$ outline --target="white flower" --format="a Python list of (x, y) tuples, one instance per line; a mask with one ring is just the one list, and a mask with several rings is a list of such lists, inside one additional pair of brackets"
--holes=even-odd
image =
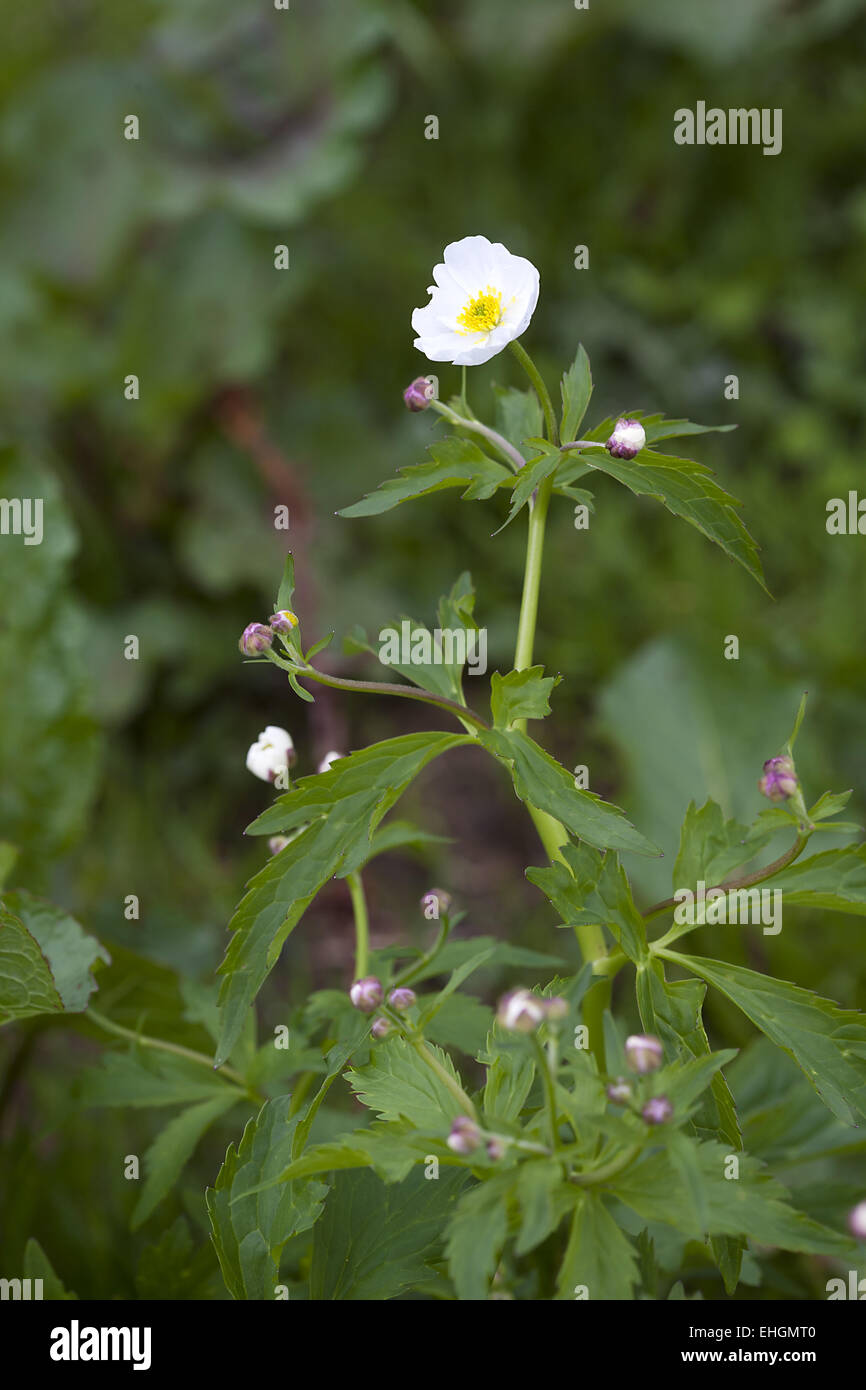
[(486, 362), (524, 332), (530, 322), (539, 294), (539, 272), (526, 258), (512, 255), (501, 243), (492, 243), (484, 236), (470, 236), (448, 245), (444, 252), (444, 263), (434, 267), (429, 305), (414, 310), (411, 323), (418, 336), (413, 344), (432, 361), (464, 365), (477, 365)]
[(262, 780), (272, 782), (294, 762), (294, 747), (292, 738), (287, 731), (277, 726), (267, 726), (259, 736), (257, 742), (250, 746), (246, 759), (246, 765), (249, 771)]
[(327, 772), (331, 767), (334, 762), (344, 757), (343, 753), (332, 751), (324, 756), (317, 768), (317, 772), (320, 774)]

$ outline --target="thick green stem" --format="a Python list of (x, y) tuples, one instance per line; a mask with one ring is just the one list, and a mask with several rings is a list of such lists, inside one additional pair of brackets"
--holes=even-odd
[(177, 1044), (136, 1032), (114, 1022), (92, 1008), (88, 1008), (84, 1013), (94, 1024), (105, 1031), (134, 1042), (141, 1046), (167, 1052), (216, 1071), (245, 1096), (253, 1096), (258, 1100), (264, 1099), (251, 1091), (242, 1075), (227, 1064), (214, 1068), (213, 1059), (204, 1054)]
[(363, 884), (360, 873), (356, 871), (346, 876), (354, 914), (356, 943), (354, 980), (358, 980), (367, 976), (369, 956), (369, 918)]

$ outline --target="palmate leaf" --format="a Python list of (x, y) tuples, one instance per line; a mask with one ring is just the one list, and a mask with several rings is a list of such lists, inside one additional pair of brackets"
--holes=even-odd
[(662, 1222), (700, 1241), (708, 1234), (736, 1237), (744, 1235), (760, 1243), (791, 1250), (832, 1255), (846, 1255), (854, 1248), (850, 1239), (809, 1219), (790, 1205), (788, 1191), (764, 1170), (760, 1162), (743, 1153), (738, 1155), (739, 1178), (725, 1178), (729, 1152), (724, 1144), (691, 1142), (696, 1153), (691, 1172), (702, 1183), (701, 1224), (693, 1203), (683, 1201), (680, 1169), (665, 1149), (648, 1154), (610, 1182), (611, 1193), (646, 1221)]
[(469, 741), (468, 736), (437, 733), (420, 733), (388, 740), (339, 760), (326, 773), (301, 779), (248, 828), (248, 834), (269, 835), (307, 826), (253, 878), (229, 926), (234, 934), (219, 972), (225, 977), (220, 997), (223, 1014), (223, 1030), (216, 1060), (219, 1065), (232, 1051), (250, 1005), (279, 956), (282, 945), (322, 885), (334, 876), (346, 876), (369, 857), (372, 832), (416, 775), (436, 756)]
[(620, 810), (589, 791), (577, 789), (568, 771), (524, 733), (518, 730), (494, 731), (480, 733), (480, 741), (510, 772), (518, 798), (558, 819), (572, 834), (599, 848), (629, 849), (642, 854), (655, 855), (661, 852), (633, 827)]
[(853, 1126), (866, 1121), (866, 1017), (854, 1011), (842, 1010), (838, 1005), (796, 985), (724, 962), (665, 951), (665, 955), (727, 996), (766, 1036), (795, 1060), (829, 1109), (840, 1119)]
[(320, 1215), (328, 1187), (315, 1179), (268, 1185), (286, 1167), (291, 1157), (293, 1135), (299, 1116), (289, 1117), (290, 1096), (266, 1102), (256, 1117), (248, 1121), (239, 1148), (230, 1145), (213, 1188), (207, 1189), (206, 1198), (214, 1244), (227, 1288), (236, 1300), (273, 1300), (278, 1276), (280, 1251), (289, 1237), (309, 1229)]
[(24, 891), (7, 893), (0, 905), (0, 1023), (47, 1013), (83, 1012), (97, 984), (91, 968), (99, 960), (110, 963), (108, 952), (95, 938), (86, 933), (77, 921), (61, 909)]
[(381, 514), (403, 503), (440, 490), (455, 487), (463, 488), (463, 500), (483, 500), (491, 497), (501, 485), (512, 483), (513, 475), (508, 468), (489, 457), (474, 442), (455, 436), (450, 436), (430, 447), (431, 461), (400, 469), (396, 478), (386, 480), (373, 492), (360, 501), (341, 510), (338, 515), (353, 517)]
[(746, 569), (767, 593), (756, 543), (738, 516), (736, 509), (741, 504), (717, 484), (709, 468), (690, 460), (659, 454), (646, 447), (633, 460), (615, 458), (602, 450), (592, 450), (583, 456), (591, 468), (609, 474), (637, 495), (654, 497), (675, 515), (681, 516)]

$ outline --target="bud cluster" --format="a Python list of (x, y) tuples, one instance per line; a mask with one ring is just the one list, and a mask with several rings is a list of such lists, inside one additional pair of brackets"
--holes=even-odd
[(559, 1021), (568, 1014), (568, 1002), (560, 997), (543, 998), (526, 989), (518, 988), (509, 992), (500, 999), (496, 1017), (501, 1026), (510, 1031), (532, 1034), (546, 1021)]
[(239, 649), (243, 655), (251, 657), (259, 656), (271, 648), (275, 634), (286, 635), (298, 626), (299, 621), (296, 615), (289, 610), (279, 610), (270, 617), (268, 625), (258, 622), (248, 623), (239, 640)]

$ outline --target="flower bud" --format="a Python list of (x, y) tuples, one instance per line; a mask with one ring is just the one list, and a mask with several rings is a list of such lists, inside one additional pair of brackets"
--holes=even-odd
[(605, 446), (613, 457), (625, 459), (632, 459), (646, 444), (646, 436), (644, 428), (638, 420), (621, 418), (617, 420), (613, 432)]
[(269, 621), (272, 631), (282, 634), (286, 634), (298, 626), (299, 621), (296, 615), (289, 610), (279, 610), (271, 616)]
[(763, 766), (763, 775), (758, 784), (759, 789), (764, 796), (773, 801), (782, 801), (788, 799), (797, 791), (799, 784), (793, 760), (788, 756), (779, 756), (766, 761)]
[(372, 1037), (378, 1040), (388, 1035), (392, 1030), (393, 1026), (388, 1019), (380, 1017), (373, 1021), (371, 1032)]
[(368, 976), (354, 982), (350, 989), (349, 994), (352, 1004), (363, 1013), (372, 1013), (382, 1004), (384, 996), (383, 989), (380, 981), (377, 977)]
[(622, 1078), (618, 1078), (616, 1082), (609, 1085), (606, 1092), (608, 1099), (613, 1103), (619, 1105), (627, 1105), (632, 1096), (632, 1088), (630, 1084)]
[(281, 852), (290, 843), (290, 839), (285, 836), (278, 835), (269, 838), (268, 843), (268, 848), (271, 855), (275, 855)]
[(659, 1039), (652, 1035), (632, 1035), (626, 1039), (625, 1046), (626, 1059), (632, 1070), (642, 1075), (657, 1070), (663, 1063), (663, 1047)]
[(546, 1018), (550, 1021), (558, 1021), (567, 1017), (569, 1009), (568, 1003), (563, 997), (553, 996), (542, 1001)]
[(667, 1097), (662, 1096), (649, 1099), (642, 1109), (642, 1115), (646, 1123), (653, 1125), (665, 1123), (673, 1116), (673, 1107)]
[(331, 751), (324, 756), (317, 768), (317, 773), (321, 774), (329, 771), (333, 763), (346, 755), (335, 751)]
[(247, 769), (262, 780), (273, 783), (280, 774), (293, 765), (296, 757), (292, 738), (286, 730), (278, 726), (267, 726), (260, 734), (257, 740), (248, 750), (246, 760)]
[(481, 1141), (480, 1130), (476, 1122), (469, 1116), (461, 1115), (454, 1119), (446, 1143), (453, 1152), (460, 1154), (468, 1154), (477, 1149)]
[(271, 647), (273, 639), (273, 635), (270, 628), (260, 623), (255, 622), (247, 625), (242, 634), (238, 644), (240, 652), (247, 656), (256, 656), (261, 654)]
[(856, 1239), (866, 1241), (866, 1200), (859, 1203), (849, 1212), (848, 1219), (849, 1230)]
[(545, 1019), (544, 1001), (526, 989), (514, 989), (500, 999), (496, 1016), (499, 1023), (508, 1030), (526, 1033), (534, 1032)]
[(399, 987), (392, 990), (388, 997), (388, 1003), (394, 1010), (401, 1013), (406, 1012), (412, 1008), (416, 1002), (416, 994), (412, 989), (404, 987)]
[(486, 1151), (489, 1158), (494, 1161), (500, 1160), (504, 1155), (506, 1151), (506, 1147), (504, 1143), (501, 1139), (494, 1137), (489, 1140), (486, 1146)]
[(428, 409), (431, 401), (435, 394), (435, 385), (427, 378), (418, 376), (403, 393), (403, 399), (408, 409), (413, 412), (419, 412)]
[(447, 915), (450, 909), (452, 900), (450, 894), (438, 888), (433, 888), (423, 895), (421, 903), (425, 918), (438, 920), (441, 914)]

